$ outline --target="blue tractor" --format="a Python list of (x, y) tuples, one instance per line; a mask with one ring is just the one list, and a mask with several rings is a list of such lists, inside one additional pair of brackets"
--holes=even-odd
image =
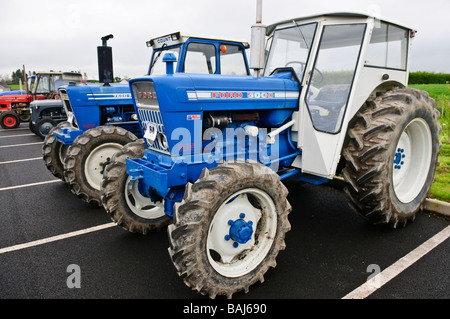
[[(60, 88), (60, 94), (68, 120), (58, 125), (45, 139), (43, 149), (44, 162), (53, 175), (66, 181), (72, 192), (87, 202), (101, 205), (100, 189), (104, 170), (114, 154), (124, 145), (143, 137), (131, 96), (129, 84), (113, 84), (111, 54), (105, 42), (113, 36), (102, 37), (103, 45), (98, 47), (100, 84), (69, 85)], [(154, 49), (147, 74), (155, 75), (165, 73), (164, 54), (168, 53), (179, 62), (173, 65), (173, 73), (206, 73), (210, 74), (231, 73), (239, 75), (250, 75), (245, 53), (249, 43), (182, 35), (178, 32), (147, 41), (147, 46)], [(222, 66), (218, 63), (223, 55)], [(235, 61), (235, 52), (239, 60)]]
[(59, 93), (67, 119), (54, 127), (45, 138), (42, 152), (45, 165), (53, 175), (67, 182), (72, 192), (88, 203), (95, 203), (101, 206), (99, 192), (103, 169), (114, 152), (118, 150), (124, 145), (137, 139), (135, 133), (139, 135), (139, 128), (130, 93), (128, 84), (113, 84), (112, 52), (111, 47), (107, 46), (107, 40), (112, 39), (112, 35), (102, 37), (102, 46), (97, 47), (100, 84), (80, 84), (72, 83), (59, 87)]
[[(131, 91), (145, 143), (132, 143), (115, 155), (105, 172), (102, 187), (102, 203), (119, 225), (131, 231), (146, 233), (150, 227), (159, 228), (168, 223), (169, 253), (177, 272), (189, 287), (212, 298), (219, 294), (229, 297), (239, 291), (247, 291), (252, 284), (263, 280), (268, 268), (275, 267), (277, 254), (285, 247), (285, 235), (291, 227), (288, 218), (291, 208), (283, 181), (292, 177), (314, 184), (324, 184), (341, 173), (347, 185), (346, 190), (351, 208), (373, 223), (386, 223), (394, 226), (407, 224), (421, 208), (433, 179), (439, 148), (439, 115), (427, 93), (407, 87), (410, 43), (415, 34), (413, 29), (365, 14), (349, 13), (336, 13), (285, 20), (267, 27), (258, 22), (252, 28), (251, 68), (255, 70), (254, 76), (172, 73), (173, 56), (166, 56), (167, 74), (130, 80)], [(257, 17), (261, 17), (261, 4), (259, 0)], [(268, 35), (269, 46), (263, 44)]]

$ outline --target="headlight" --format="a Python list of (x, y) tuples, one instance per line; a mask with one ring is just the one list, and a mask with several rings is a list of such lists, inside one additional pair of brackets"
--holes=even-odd
[(167, 150), (169, 147), (167, 138), (165, 134), (163, 133), (159, 133), (157, 138), (160, 146), (163, 150)]

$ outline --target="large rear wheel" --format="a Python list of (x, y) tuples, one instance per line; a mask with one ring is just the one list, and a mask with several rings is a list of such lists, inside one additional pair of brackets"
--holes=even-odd
[(405, 88), (388, 91), (374, 100), (366, 103), (365, 107), (356, 115), (349, 128), (349, 140), (344, 152), (346, 164), (343, 174), (348, 186), (345, 190), (350, 200), (350, 206), (356, 211), (373, 223), (387, 223), (393, 226), (404, 225), (410, 220), (414, 220), (416, 213), (421, 209), (434, 179), (434, 175), (438, 162), (438, 155), (441, 145), (439, 138), (441, 128), (438, 123), (439, 113), (435, 108), (435, 103), (426, 92), (410, 88)]

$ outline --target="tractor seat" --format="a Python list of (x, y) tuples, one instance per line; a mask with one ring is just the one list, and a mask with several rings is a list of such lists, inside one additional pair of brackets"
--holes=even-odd
[(348, 97), (350, 88), (350, 85), (346, 84), (347, 85), (328, 85), (320, 89), (320, 90), (316, 98), (310, 100), (309, 103), (312, 105), (321, 107), (331, 111), (344, 106), (347, 102)]

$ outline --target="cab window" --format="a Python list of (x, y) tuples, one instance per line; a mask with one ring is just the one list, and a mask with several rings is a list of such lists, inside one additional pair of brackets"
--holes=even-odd
[(50, 75), (41, 75), (37, 84), (36, 93), (41, 94), (49, 93), (50, 91)]
[(409, 34), (408, 30), (383, 22), (375, 26), (368, 49), (365, 62), (365, 65), (371, 67), (376, 67), (393, 69), (406, 70), (407, 63), (408, 43)]
[(220, 65), (220, 73), (224, 75), (248, 75), (247, 67), (244, 56), (244, 51), (242, 47), (234, 45), (222, 44), (219, 49)]
[(319, 47), (319, 49), (306, 96), (306, 101), (315, 129), (321, 131), (329, 133), (335, 133), (339, 132), (348, 101), (355, 72), (358, 62), (363, 39), (366, 28), (366, 24), (345, 24), (341, 25), (328, 25), (324, 27)]
[(167, 64), (162, 61), (165, 54), (168, 53), (173, 53), (178, 61), (174, 63), (174, 68), (176, 71), (179, 57), (180, 48), (179, 46), (173, 48), (154, 51), (152, 61), (150, 65), (149, 75), (162, 75), (166, 74), (166, 65)]
[(317, 25), (315, 22), (311, 24), (308, 24), (276, 30), (271, 41), (271, 46), (264, 73), (265, 76), (270, 76), (275, 69), (285, 67), (292, 67), (297, 74), (298, 78), (302, 82), (313, 40)]
[(184, 72), (189, 73), (212, 74), (216, 73), (216, 53), (215, 46), (211, 44), (208, 44), (192, 42), (188, 44), (184, 64)]

